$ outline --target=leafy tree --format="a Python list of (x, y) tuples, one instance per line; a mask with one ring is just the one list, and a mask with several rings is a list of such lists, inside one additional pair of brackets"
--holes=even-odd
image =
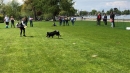
[(0, 5), (2, 5), (4, 0), (0, 0)]
[(4, 20), (3, 21), (4, 18), (3, 11), (2, 7), (3, 9), (3, 0), (0, 0), (0, 24), (2, 22), (3, 24)]
[(92, 15), (95, 15), (97, 13), (97, 9), (96, 11), (95, 9), (91, 11)]
[(80, 11), (80, 15), (83, 16), (87, 15), (89, 13), (86, 11)]
[(35, 21), (37, 19), (36, 14), (36, 5), (38, 5), (39, 1), (35, 0), (24, 0), (24, 3), (22, 7), (22, 12), (25, 12), (24, 15), (27, 16), (29, 15), (30, 17), (32, 13), (33, 13)]
[(115, 10), (111, 8), (110, 11), (111, 12), (113, 12)]
[[(55, 16), (56, 16), (63, 13), (64, 10), (64, 14), (67, 15), (74, 15), (76, 11), (73, 6), (74, 3), (73, 0), (47, 0), (49, 1), (43, 0), (37, 0), (39, 1), (35, 0), (25, 0), (24, 3), (23, 7), (22, 8), (23, 10), (30, 9), (33, 11), (35, 17), (37, 17), (37, 16), (42, 14), (44, 16), (49, 16), (50, 17), (51, 16), (55, 21)], [(60, 12), (61, 11), (63, 12)]]
[(3, 15), (3, 16), (7, 15), (10, 16), (14, 16), (16, 19), (20, 14), (20, 9), (21, 11), (20, 6), (20, 4), (16, 1), (18, 0), (12, 0), (12, 1), (7, 3), (7, 4), (2, 3), (1, 7), (0, 8), (1, 8), (1, 12)]
[(5, 0), (0, 0), (0, 14), (1, 12), (4, 16), (4, 5), (6, 5), (2, 2)]
[(118, 10), (117, 13), (119, 15), (121, 15), (121, 11)]
[(43, 6), (44, 10), (43, 8), (43, 13), (46, 14), (51, 13), (53, 18), (53, 20), (55, 20), (55, 16), (60, 15), (68, 16), (73, 15), (74, 15), (76, 11), (73, 6), (74, 2), (71, 1), (73, 0), (50, 0), (48, 1), (44, 1), (42, 2), (46, 5)]
[(106, 14), (109, 15), (110, 13), (110, 11), (107, 11)]
[(20, 4), (16, 1), (18, 0), (12, 0), (12, 1), (9, 5), (11, 9), (10, 12), (11, 10), (10, 15), (11, 15), (15, 17), (19, 16), (20, 15), (19, 8)]
[(102, 14), (104, 14), (104, 8), (102, 11)]
[(72, 16), (77, 12), (76, 8), (75, 10), (73, 6), (75, 2), (72, 1), (74, 0), (60, 0), (60, 6), (61, 12), (62, 10), (67, 12), (67, 14), (65, 15), (69, 16), (73, 15)]
[(110, 15), (111, 12), (115, 10), (111, 8), (110, 10), (105, 13), (108, 15)]
[(121, 15), (121, 11), (119, 10), (117, 9), (119, 8), (114, 8), (114, 11), (116, 15)]
[(64, 16), (68, 14), (67, 12), (62, 10), (63, 11), (60, 11), (59, 15)]
[(5, 16), (4, 5), (6, 5), (2, 2), (5, 0), (0, 0), (0, 23), (3, 23), (4, 21), (4, 14)]
[(130, 10), (125, 10), (124, 9), (123, 14), (129, 15), (127, 14), (130, 14)]
[(111, 11), (115, 12), (116, 15), (120, 15), (123, 14), (121, 15), (126, 14), (126, 15), (130, 14), (130, 10), (127, 10), (121, 11), (117, 8), (112, 8), (105, 13), (108, 15), (112, 12)]
[(48, 1), (44, 1), (45, 3), (44, 7), (43, 5), (44, 11), (43, 10), (44, 14), (48, 14), (52, 15), (53, 20), (55, 21), (55, 16), (58, 15), (60, 10), (59, 9), (58, 1), (59, 2), (58, 0), (50, 0)]

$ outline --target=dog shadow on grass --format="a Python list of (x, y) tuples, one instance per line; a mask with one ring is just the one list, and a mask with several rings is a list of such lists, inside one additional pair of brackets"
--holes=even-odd
[(62, 38), (54, 38), (57, 39), (64, 39)]
[(25, 36), (28, 37), (33, 38), (35, 36)]
[(64, 39), (62, 38), (53, 38), (49, 37), (51, 38), (46, 37), (49, 39)]

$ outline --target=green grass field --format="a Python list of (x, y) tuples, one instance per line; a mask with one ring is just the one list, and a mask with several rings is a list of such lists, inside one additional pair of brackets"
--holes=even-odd
[[(19, 32), (21, 31), (17, 28), (10, 28), (6, 29), (4, 23), (0, 23), (0, 73), (130, 73), (130, 44), (129, 46), (130, 40), (130, 31), (124, 29), (129, 26), (130, 26), (130, 22), (116, 22), (116, 27), (111, 29), (109, 21), (107, 26), (105, 26), (102, 22), (101, 26), (97, 26), (95, 21), (77, 21), (75, 22), (75, 26), (69, 25), (71, 26), (59, 26), (58, 22), (56, 22), (57, 26), (56, 27), (52, 27), (53, 22), (46, 22), (42, 21), (44, 22), (34, 22), (34, 27), (29, 27), (29, 25), (26, 29), (26, 33), (27, 37), (20, 37)], [(46, 32), (48, 31), (52, 31), (55, 30), (59, 30), (61, 34), (61, 36), (58, 40), (58, 36), (54, 36), (54, 38), (47, 38), (46, 36)]]

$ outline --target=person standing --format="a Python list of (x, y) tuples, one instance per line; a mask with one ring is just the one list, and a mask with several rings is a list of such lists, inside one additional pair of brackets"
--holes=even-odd
[(113, 27), (115, 27), (115, 23), (114, 21), (115, 13), (114, 15), (113, 10), (110, 15), (110, 19), (112, 19)]
[(65, 26), (65, 17), (62, 18), (63, 26)]
[(27, 27), (28, 20), (28, 17), (26, 15), (24, 18), (24, 22)]
[(15, 21), (12, 15), (10, 19), (11, 21), (11, 29), (13, 25), (14, 29), (15, 28), (14, 21)]
[(25, 20), (26, 22), (25, 18), (26, 20), (25, 16), (24, 18), (22, 18), (20, 25), (20, 37), (22, 37), (22, 33), (24, 37), (26, 37), (25, 32), (25, 27), (26, 29)]
[(69, 22), (67, 21), (69, 21), (68, 17), (65, 17), (66, 26), (69, 26)]
[(101, 19), (101, 15), (102, 14), (98, 13), (97, 18), (97, 25), (100, 25)]
[(113, 28), (113, 19), (110, 18), (111, 27)]
[(30, 25), (30, 27), (33, 27), (33, 18), (29, 17)]
[(4, 20), (6, 24), (6, 28), (8, 28), (9, 24), (9, 17), (6, 15), (4, 19)]
[(107, 25), (107, 15), (105, 13), (104, 16), (103, 20), (105, 25)]
[(59, 17), (59, 23), (61, 27), (62, 24), (62, 17)]
[(74, 27), (74, 21), (75, 21), (74, 17), (71, 17), (71, 22)]

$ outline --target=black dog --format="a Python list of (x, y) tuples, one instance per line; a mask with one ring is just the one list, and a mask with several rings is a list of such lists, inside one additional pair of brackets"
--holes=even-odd
[(61, 36), (59, 31), (56, 30), (52, 32), (47, 32), (47, 36), (45, 37), (52, 37), (52, 39), (54, 35), (58, 36), (58, 39), (60, 35)]

